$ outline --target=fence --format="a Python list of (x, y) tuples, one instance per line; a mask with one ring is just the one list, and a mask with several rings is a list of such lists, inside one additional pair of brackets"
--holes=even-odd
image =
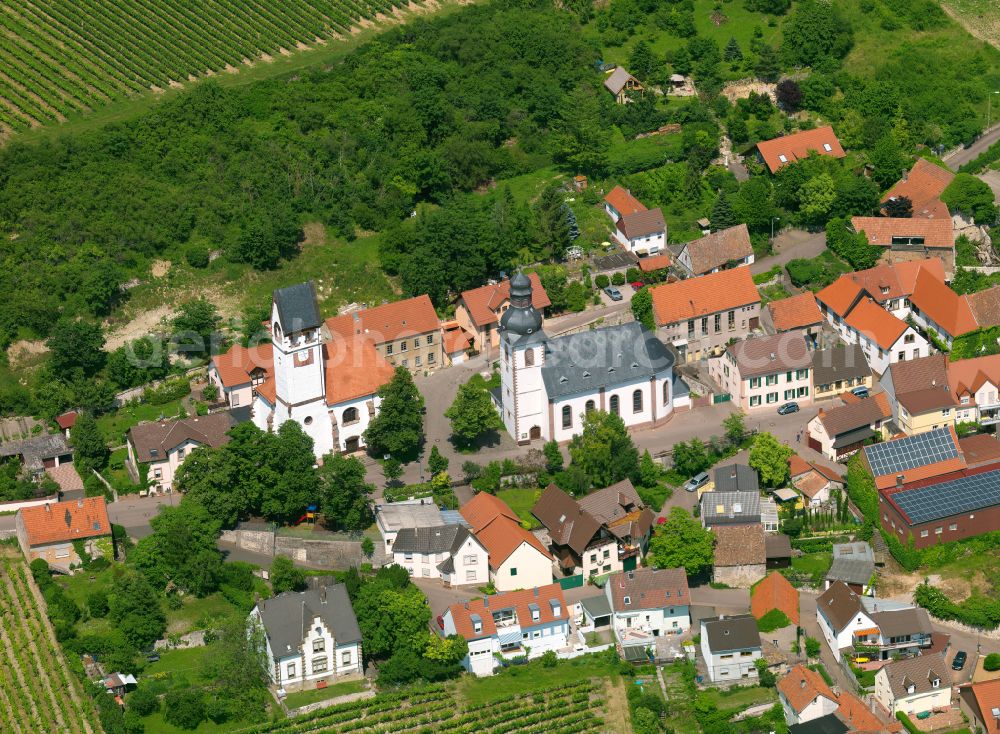
[(37, 507), (52, 502), (58, 502), (58, 495), (53, 495), (49, 497), (0, 503), (0, 513), (13, 512), (24, 508)]
[(577, 575), (559, 579), (559, 583), (562, 589), (565, 590), (582, 587), (584, 583), (584, 579), (582, 574), (577, 574)]

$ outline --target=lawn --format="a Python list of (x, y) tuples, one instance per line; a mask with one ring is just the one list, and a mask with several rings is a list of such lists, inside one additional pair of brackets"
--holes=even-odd
[(126, 434), (130, 428), (144, 421), (152, 421), (179, 416), (181, 408), (181, 400), (175, 400), (162, 405), (154, 405), (146, 404), (128, 405), (112, 413), (106, 414), (97, 419), (97, 424), (107, 442), (112, 446), (119, 446), (124, 443)]
[(777, 701), (775, 690), (758, 686), (736, 689), (731, 692), (725, 692), (715, 689), (706, 690), (701, 695), (714, 703), (716, 708), (723, 710), (744, 710), (758, 704)]
[(817, 574), (825, 575), (829, 569), (832, 563), (832, 553), (828, 552), (817, 552), (791, 558), (791, 564), (793, 569), (801, 573), (813, 576)]
[(809, 259), (792, 259), (786, 266), (792, 283), (797, 286), (806, 288), (815, 292), (820, 290), (838, 279), (841, 275), (852, 271), (851, 266), (830, 250), (825, 250), (816, 257)]
[(139, 491), (140, 486), (133, 482), (125, 464), (127, 457), (127, 448), (122, 447), (112, 452), (109, 461), (108, 466), (103, 473), (104, 477), (121, 493), (125, 494)]
[(616, 665), (609, 665), (607, 654), (599, 653), (559, 662), (553, 667), (544, 667), (538, 659), (526, 665), (512, 666), (488, 678), (463, 677), (458, 683), (457, 692), (468, 708), (487, 704), (501, 698), (528, 694), (548, 687), (572, 684), (590, 678), (611, 678), (617, 681)]
[(238, 611), (236, 607), (218, 591), (202, 598), (187, 596), (183, 597), (181, 609), (167, 609), (168, 626), (167, 632), (182, 635), (197, 629), (204, 629), (210, 625), (212, 621), (228, 616)]
[(761, 298), (762, 305), (772, 301), (781, 300), (792, 296), (782, 283), (775, 284), (758, 288)]
[(497, 497), (507, 503), (523, 522), (529, 523), (531, 529), (541, 528), (541, 524), (531, 513), (531, 509), (538, 500), (540, 492), (536, 489), (511, 489), (498, 490)]
[(288, 709), (295, 709), (316, 702), (360, 692), (366, 690), (365, 680), (356, 680), (354, 681), (346, 681), (328, 686), (323, 689), (315, 689), (291, 693), (285, 698), (285, 704)]

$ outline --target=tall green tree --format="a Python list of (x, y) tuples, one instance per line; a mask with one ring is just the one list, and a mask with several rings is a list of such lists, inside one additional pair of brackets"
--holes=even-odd
[(629, 71), (637, 78), (644, 81), (650, 80), (656, 72), (660, 65), (649, 45), (645, 40), (640, 40), (634, 47), (629, 56), (628, 65)]
[(359, 531), (371, 525), (373, 518), (367, 501), (376, 488), (365, 481), (366, 470), (364, 464), (357, 458), (331, 454), (326, 456), (319, 470), (319, 488), (320, 504), (327, 526), (350, 531)]
[(289, 420), (282, 424), (276, 435), (268, 462), (275, 469), (276, 481), (264, 484), (260, 512), (268, 518), (285, 522), (289, 522), (301, 516), (306, 507), (317, 502), (319, 495), (319, 482), (314, 468), (315, 460), (313, 441), (297, 422)]
[(602, 488), (624, 479), (629, 479), (637, 483), (639, 479), (639, 455), (622, 419), (617, 415), (595, 410), (584, 415), (581, 431), (571, 439), (569, 450), (573, 467), (582, 471), (593, 487)]
[(800, 0), (782, 28), (781, 56), (787, 66), (808, 66), (826, 69), (835, 68), (853, 46), (853, 30), (849, 21), (841, 13), (835, 3), (830, 3), (823, 0)]
[(432, 613), (422, 593), (411, 583), (405, 570), (392, 566), (380, 569), (376, 576), (363, 584), (352, 602), (366, 646), (366, 654), (378, 659), (384, 659), (396, 652), (408, 649), (422, 655), (427, 639), (427, 627)]
[(745, 422), (746, 414), (741, 410), (737, 410), (725, 418), (723, 422), (726, 437), (732, 444), (740, 444), (746, 435), (746, 427)]
[(735, 37), (731, 37), (724, 50), (724, 59), (728, 62), (741, 61), (743, 58), (743, 53), (738, 41)]
[(172, 340), (177, 351), (194, 355), (201, 355), (210, 353), (213, 343), (217, 338), (217, 330), (221, 320), (215, 305), (203, 297), (181, 304), (178, 313), (173, 319), (172, 328)]
[(571, 243), (569, 223), (566, 216), (563, 193), (557, 185), (553, 184), (544, 189), (535, 207), (536, 223), (539, 246), (551, 257), (560, 260)]
[(47, 345), (51, 352), (52, 368), (62, 377), (76, 370), (80, 370), (85, 377), (92, 376), (104, 366), (107, 355), (104, 350), (105, 339), (99, 324), (80, 319), (71, 319), (65, 318), (58, 321), (52, 329)]
[(425, 401), (416, 386), (409, 371), (402, 367), (397, 367), (391, 381), (379, 389), (378, 394), (381, 400), (378, 414), (370, 423), (364, 435), (365, 441), (370, 450), (377, 455), (388, 454), (400, 460), (410, 459), (416, 457), (423, 437), (423, 423), (422, 412)]
[(655, 331), (656, 327), (652, 301), (651, 288), (643, 288), (634, 294), (631, 301), (631, 308), (634, 318), (646, 328), (651, 331)]
[(273, 592), (277, 595), (289, 591), (297, 591), (305, 588), (305, 575), (303, 571), (295, 566), (289, 557), (282, 555), (276, 555), (272, 563), (269, 574)]
[(442, 455), (436, 445), (432, 447), (428, 460), (428, 467), (429, 471), (432, 476), (448, 470), (449, 464), (448, 458)]
[(129, 554), (129, 563), (142, 572), (154, 588), (164, 589), (170, 581), (183, 591), (199, 596), (204, 596), (218, 589), (222, 576), (222, 557), (216, 545), (222, 524), (202, 505), (184, 498), (178, 506), (161, 505), (158, 514), (150, 520), (152, 534), (141, 539)]
[(951, 211), (973, 216), (977, 224), (992, 225), (997, 221), (997, 209), (994, 195), (990, 186), (980, 179), (968, 173), (958, 173), (942, 193), (941, 198), (948, 206)]
[(689, 576), (695, 576), (711, 568), (713, 561), (714, 536), (685, 510), (674, 506), (667, 516), (665, 522), (657, 527), (649, 543), (648, 561), (656, 568), (684, 568)]
[(166, 629), (166, 618), (161, 605), (161, 597), (150, 585), (143, 575), (133, 571), (128, 570), (115, 575), (108, 598), (109, 610), (108, 616), (130, 644), (137, 648), (145, 648), (161, 637)]
[(470, 381), (461, 385), (452, 404), (443, 414), (451, 421), (452, 433), (458, 443), (468, 446), (490, 431), (497, 431), (503, 427), (502, 421), (485, 386)]
[(107, 462), (110, 453), (106, 442), (93, 416), (88, 411), (79, 414), (71, 433), (71, 443), (74, 449), (75, 458), (85, 475), (91, 469), (101, 469)]
[(762, 483), (768, 487), (780, 487), (787, 481), (789, 474), (789, 459), (794, 452), (791, 448), (781, 443), (770, 432), (758, 433), (749, 452), (749, 465), (758, 471)]
[(728, 196), (725, 192), (720, 192), (713, 206), (710, 216), (711, 230), (715, 232), (735, 226), (739, 223)]

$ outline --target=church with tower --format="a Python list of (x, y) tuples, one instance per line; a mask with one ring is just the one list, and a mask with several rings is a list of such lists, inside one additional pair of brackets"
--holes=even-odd
[(263, 431), (276, 431), (288, 420), (296, 421), (312, 439), (317, 459), (329, 453), (351, 453), (364, 447), (363, 435), (379, 406), (378, 388), (392, 380), (393, 368), (377, 351), (371, 340), (360, 334), (346, 333), (330, 325), (337, 317), (324, 322), (320, 315), (314, 286), (311, 282), (294, 285), (274, 291), (269, 323), (271, 342), (250, 349), (237, 345), (225, 354), (214, 357), (208, 375), (232, 409), (250, 406), (250, 419)]
[(628, 428), (652, 427), (666, 422), (677, 408), (691, 406), (688, 388), (674, 372), (675, 354), (637, 321), (558, 337), (549, 337), (542, 328), (542, 315), (532, 304), (532, 283), (524, 274), (518, 273), (510, 283), (510, 306), (500, 319), (500, 364), (501, 386), (492, 393), (507, 430), (520, 445), (537, 439), (565, 442), (581, 431), (584, 414), (592, 410), (602, 410), (620, 416)]

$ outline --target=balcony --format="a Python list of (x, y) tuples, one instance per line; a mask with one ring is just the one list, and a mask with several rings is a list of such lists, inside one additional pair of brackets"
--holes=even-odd
[(979, 423), (982, 425), (991, 425), (1000, 423), (1000, 405), (994, 405), (990, 406), (979, 406)]

